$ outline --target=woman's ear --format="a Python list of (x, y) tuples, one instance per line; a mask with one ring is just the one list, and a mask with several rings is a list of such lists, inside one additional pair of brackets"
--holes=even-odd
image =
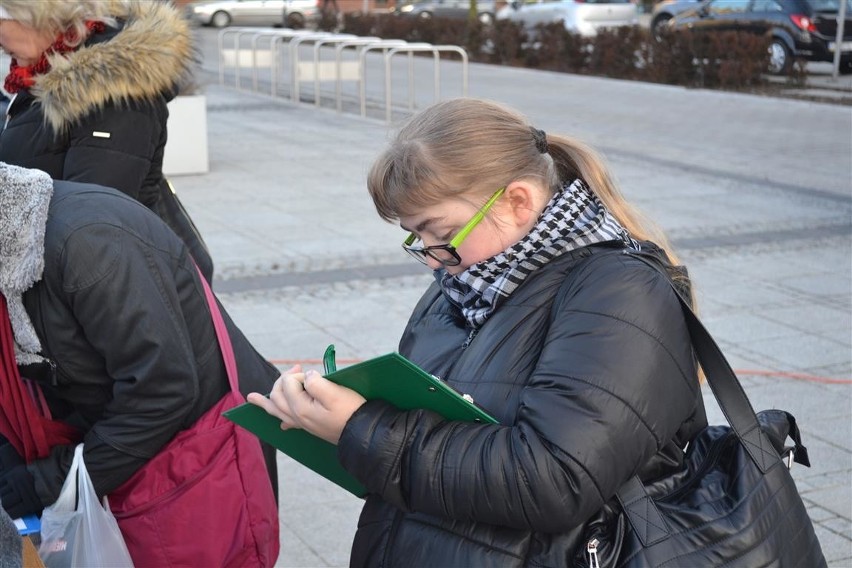
[(503, 198), (506, 204), (508, 215), (508, 220), (512, 222), (519, 227), (530, 228), (538, 218), (540, 214), (543, 190), (536, 185), (526, 180), (517, 180), (508, 185), (504, 194)]

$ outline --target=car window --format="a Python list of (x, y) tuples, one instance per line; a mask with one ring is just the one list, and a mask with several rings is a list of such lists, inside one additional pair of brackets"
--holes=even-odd
[(709, 13), (717, 15), (722, 15), (746, 12), (751, 1), (752, 0), (717, 0), (711, 3), (706, 7)]
[(752, 7), (752, 12), (783, 12), (784, 10), (783, 6), (776, 0), (755, 0), (755, 1)]
[[(814, 11), (827, 12), (838, 12), (840, 7), (840, 0), (808, 0), (807, 2)], [(852, 0), (847, 0), (847, 17), (850, 12), (852, 12)]]

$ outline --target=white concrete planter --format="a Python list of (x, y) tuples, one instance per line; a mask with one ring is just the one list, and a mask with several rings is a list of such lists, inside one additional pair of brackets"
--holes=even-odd
[(166, 176), (174, 175), (207, 173), (209, 169), (206, 114), (206, 96), (202, 95), (177, 96), (168, 104), (169, 116), (167, 125), (168, 131), (168, 140), (165, 148), (163, 162), (163, 171)]

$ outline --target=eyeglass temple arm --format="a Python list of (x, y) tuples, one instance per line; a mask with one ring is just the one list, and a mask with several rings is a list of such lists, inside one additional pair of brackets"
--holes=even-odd
[(497, 191), (477, 212), (474, 216), (459, 232), (448, 244), (456, 248), (478, 224), (484, 217), (487, 212), (504, 192), (506, 188), (504, 187)]

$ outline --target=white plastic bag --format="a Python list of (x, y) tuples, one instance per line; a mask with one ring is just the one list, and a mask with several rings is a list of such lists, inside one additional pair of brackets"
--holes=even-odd
[(86, 469), (83, 457), (83, 443), (75, 448), (74, 458), (58, 498), (54, 504), (45, 508), (41, 520), (41, 540), (39, 555), (47, 568), (116, 568), (133, 567), (132, 561), (116, 521), (109, 508), (105, 497), (102, 505), (99, 501)]

